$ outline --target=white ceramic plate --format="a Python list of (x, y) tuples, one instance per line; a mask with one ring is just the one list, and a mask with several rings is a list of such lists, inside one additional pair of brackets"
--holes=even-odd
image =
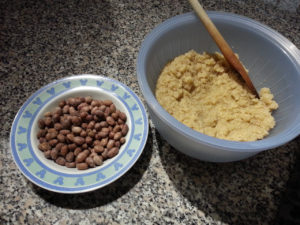
[[(145, 109), (141, 101), (133, 91), (123, 84), (115, 80), (96, 75), (81, 75), (64, 78), (41, 88), (26, 101), (17, 114), (12, 125), (10, 137), (10, 143), (13, 156), (16, 163), (23, 174), (32, 182), (41, 187), (51, 191), (63, 193), (80, 193), (94, 190), (109, 184), (119, 178), (131, 168), (140, 156), (145, 146), (148, 134), (148, 121)], [(51, 160), (46, 159), (41, 151), (37, 148), (38, 142), (36, 135), (38, 129), (37, 122), (42, 116), (44, 112), (51, 110), (61, 100), (73, 96), (91, 96), (97, 99), (111, 99), (119, 110), (127, 114), (127, 123), (129, 127), (129, 131), (126, 137), (126, 143), (121, 147), (118, 155), (111, 159), (104, 161), (103, 165), (83, 171), (78, 170), (75, 168), (69, 168), (58, 165)]]

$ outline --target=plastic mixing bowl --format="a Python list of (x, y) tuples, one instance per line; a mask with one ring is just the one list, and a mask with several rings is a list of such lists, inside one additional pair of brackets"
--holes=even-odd
[(290, 141), (300, 134), (300, 51), (289, 40), (270, 28), (249, 18), (233, 14), (220, 12), (208, 12), (209, 16), (233, 49), (239, 56), (241, 60), (248, 70), (251, 79), (258, 90), (263, 87), (269, 87), (279, 105), (278, 109), (273, 114), (277, 124), (264, 139), (250, 142), (241, 142), (222, 140), (199, 133), (179, 122), (160, 106), (155, 97), (155, 88), (158, 77), (163, 67), (172, 59), (192, 49), (200, 53), (219, 51), (200, 21), (194, 13), (189, 13), (173, 17), (160, 24), (149, 33), (143, 42), (140, 49), (137, 62), (137, 75), (139, 84), (147, 104), (150, 116), (159, 133), (176, 149), (192, 157), (207, 161), (220, 162), (226, 162), (240, 160), (254, 155), (264, 150), (271, 149)]

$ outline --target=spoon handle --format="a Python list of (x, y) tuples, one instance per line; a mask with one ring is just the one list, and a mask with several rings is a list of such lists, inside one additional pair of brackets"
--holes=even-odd
[(247, 72), (244, 67), (240, 61), (234, 53), (231, 48), (220, 33), (205, 11), (201, 5), (198, 1), (199, 0), (189, 0), (190, 3), (193, 8), (205, 27), (218, 46), (222, 53), (226, 59), (232, 66), (242, 77), (248, 87), (253, 94), (258, 98), (259, 98), (259, 96), (250, 78), (249, 77)]

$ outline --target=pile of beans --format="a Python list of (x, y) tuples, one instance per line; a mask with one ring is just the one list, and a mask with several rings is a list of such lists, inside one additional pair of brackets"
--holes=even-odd
[(46, 158), (54, 160), (57, 164), (71, 168), (75, 168), (82, 170), (102, 165), (103, 161), (116, 156), (119, 152), (120, 146), (126, 142), (125, 137), (129, 129), (126, 123), (127, 118), (125, 113), (118, 110), (111, 100), (96, 100), (89, 96), (87, 97), (72, 97), (61, 101), (57, 107), (55, 107), (53, 111), (45, 113), (43, 118), (38, 121), (38, 125), (40, 129), (37, 134), (39, 142), (38, 148), (43, 152)]

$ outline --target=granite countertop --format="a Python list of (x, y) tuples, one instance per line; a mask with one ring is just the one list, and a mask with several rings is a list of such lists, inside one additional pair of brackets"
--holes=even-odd
[[(147, 144), (142, 155), (135, 165), (122, 177), (115, 182), (101, 189), (89, 193), (74, 195), (66, 195), (49, 192), (34, 185), (23, 176), (14, 163), (9, 147), (9, 135), (12, 122), (18, 110), (28, 97), (41, 87), (57, 79), (72, 75), (87, 73), (104, 75), (119, 80), (131, 88), (143, 100), (137, 81), (135, 67), (139, 47), (146, 34), (157, 25), (166, 19), (179, 14), (191, 11), (188, 2), (182, 0), (146, 1), (115, 0), (117, 1), (39, 1), (3, 0), (0, 4), (0, 111), (1, 119), (0, 144), (0, 224), (226, 224), (274, 224), (278, 215), (278, 210), (290, 177), (298, 161), (300, 148), (300, 137), (283, 146), (257, 155), (249, 159), (234, 163), (218, 164), (199, 161), (188, 157), (174, 150), (167, 142), (163, 140), (150, 121), (150, 132)], [(224, 1), (202, 0), (205, 9), (237, 13), (257, 20), (280, 32), (300, 48), (300, 8), (298, 0), (228, 0)]]

